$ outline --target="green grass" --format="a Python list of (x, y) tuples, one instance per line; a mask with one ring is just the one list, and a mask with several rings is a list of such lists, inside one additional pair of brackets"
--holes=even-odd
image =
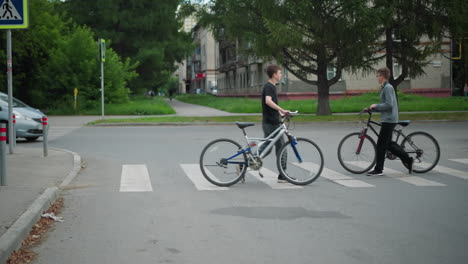
[[(160, 97), (153, 97), (153, 98), (142, 96), (132, 96), (129, 101), (125, 103), (115, 104), (105, 104), (105, 115), (158, 115), (175, 114), (175, 111)], [(68, 108), (63, 107), (59, 109), (53, 109), (48, 112), (48, 115), (68, 115), (72, 114), (85, 115), (101, 115), (101, 107), (100, 103), (94, 102), (96, 103), (89, 103), (85, 106), (80, 106), (77, 113), (74, 113), (73, 106), (67, 107)]]
[[(399, 92), (399, 97), (400, 111), (449, 111), (468, 110), (468, 98), (464, 97), (430, 98), (422, 96), (406, 94)], [(237, 98), (216, 97), (209, 95), (181, 95), (176, 99), (189, 103), (206, 106), (233, 113), (261, 113), (261, 99)], [(379, 102), (379, 94), (376, 92), (363, 94), (359, 96), (353, 96), (334, 100), (330, 100), (330, 106), (333, 113), (341, 113), (358, 112), (371, 104)], [(316, 113), (317, 103), (317, 99), (305, 99), (303, 100), (280, 100), (280, 106), (293, 111), (297, 110), (301, 113)]]
[[(182, 116), (160, 117), (127, 118), (118, 118), (99, 120), (89, 123), (89, 125), (108, 124), (143, 123), (199, 123), (201, 124), (206, 123), (233, 122), (237, 121), (246, 122), (261, 122), (263, 116), (259, 115), (251, 115), (245, 116), (224, 116), (202, 117), (186, 117)], [(423, 113), (416, 113), (400, 114), (400, 120), (468, 120), (468, 112), (448, 112), (446, 113), (433, 113), (429, 114)], [(340, 121), (358, 121), (366, 118), (366, 115), (361, 116), (353, 114), (351, 115), (337, 115), (325, 116), (305, 115), (301, 115), (294, 117), (294, 122), (317, 122)], [(378, 121), (380, 117), (378, 114), (373, 119)]]
[(187, 103), (196, 104), (206, 106), (233, 113), (262, 113), (261, 103), (260, 99), (236, 98), (221, 97), (217, 97), (210, 95), (200, 95), (184, 94), (176, 97), (176, 99)]

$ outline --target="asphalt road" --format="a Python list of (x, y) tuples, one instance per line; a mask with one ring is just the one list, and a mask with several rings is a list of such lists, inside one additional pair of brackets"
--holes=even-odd
[[(405, 174), (370, 178), (363, 175), (352, 175), (340, 167), (336, 155), (337, 144), (343, 136), (358, 129), (356, 124), (316, 124), (312, 125), (297, 125), (293, 131), (294, 135), (307, 137), (318, 143), (324, 154), (326, 168), (368, 184), (373, 187), (348, 187), (323, 178), (303, 188), (287, 189), (274, 189), (254, 177), (247, 177), (245, 184), (239, 183), (225, 190), (200, 191), (181, 164), (197, 164), (202, 147), (215, 138), (228, 137), (243, 143), (241, 131), (236, 126), (136, 127), (89, 127), (75, 128), (54, 138), (50, 145), (79, 153), (85, 162), (85, 167), (72, 184), (74, 188), (64, 191), (65, 209), (62, 215), (66, 222), (58, 223), (45, 242), (36, 249), (40, 256), (36, 263), (262, 263), (438, 263), (464, 263), (468, 257), (468, 180), (435, 170), (419, 176), (442, 186), (420, 186), (401, 180)], [(450, 159), (468, 159), (468, 122), (454, 123), (426, 123), (412, 124), (406, 131), (422, 130), (431, 133), (440, 143), (442, 154), (439, 165), (463, 172), (468, 172), (468, 165)], [(124, 169), (140, 165), (151, 190), (140, 192), (122, 192)], [(386, 162), (385, 166), (404, 173), (404, 167), (397, 161)], [(251, 136), (261, 136), (261, 126), (246, 129)], [(276, 168), (271, 165), (275, 155), (269, 155), (266, 167), (276, 172)]]

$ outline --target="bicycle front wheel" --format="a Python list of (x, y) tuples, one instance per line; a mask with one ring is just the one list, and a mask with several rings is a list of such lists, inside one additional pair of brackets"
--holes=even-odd
[(431, 135), (425, 132), (414, 132), (410, 134), (402, 141), (401, 146), (410, 156), (414, 158), (413, 171), (417, 173), (424, 173), (429, 171), (433, 169), (437, 164), (439, 160), (440, 156), (440, 148), (438, 143), (435, 138)]
[(224, 187), (232, 185), (238, 182), (245, 174), (247, 167), (247, 158), (245, 153), (237, 155), (242, 148), (241, 145), (234, 141), (229, 139), (218, 139), (209, 143), (203, 150), (200, 156), (200, 168), (204, 177), (210, 182), (215, 185)]
[(338, 157), (339, 161), (343, 168), (352, 173), (359, 174), (365, 173), (371, 169), (375, 165), (376, 161), (376, 145), (373, 139), (367, 136), (363, 139), (360, 132), (354, 132), (344, 137), (339, 144), (338, 149)]
[(277, 157), (277, 164), (278, 170), (290, 183), (298, 185), (306, 185), (311, 183), (319, 177), (322, 171), (324, 163), (323, 155), (319, 147), (311, 140), (303, 138), (296, 138), (297, 144), (292, 143), (291, 141), (283, 145)]

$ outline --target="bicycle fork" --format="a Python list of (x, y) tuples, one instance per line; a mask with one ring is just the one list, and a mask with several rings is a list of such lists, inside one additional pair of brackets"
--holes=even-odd
[(364, 144), (364, 140), (366, 137), (368, 128), (366, 127), (364, 127), (361, 132), (360, 137), (359, 135), (360, 140), (356, 151), (356, 154), (360, 154), (360, 152), (362, 148), (363, 142)]
[(296, 137), (295, 137), (288, 133), (287, 135), (289, 139), (292, 142), (290, 143), (297, 159), (298, 159), (299, 163), (302, 163), (302, 159), (298, 151), (296, 146), (298, 143)]

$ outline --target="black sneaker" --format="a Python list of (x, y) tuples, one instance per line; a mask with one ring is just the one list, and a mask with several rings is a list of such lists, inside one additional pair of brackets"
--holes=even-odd
[[(288, 182), (285, 177), (284, 178), (281, 174), (279, 175), (278, 176), (278, 183), (288, 183)], [(290, 177), (292, 180), (296, 180), (296, 178)]]
[(406, 163), (406, 165), (408, 169), (409, 174), (412, 174), (413, 170), (414, 160), (414, 158), (410, 157), (411, 161), (410, 159), (410, 162)]
[(374, 170), (371, 171), (365, 174), (368, 176), (382, 176), (384, 175), (382, 171)]

